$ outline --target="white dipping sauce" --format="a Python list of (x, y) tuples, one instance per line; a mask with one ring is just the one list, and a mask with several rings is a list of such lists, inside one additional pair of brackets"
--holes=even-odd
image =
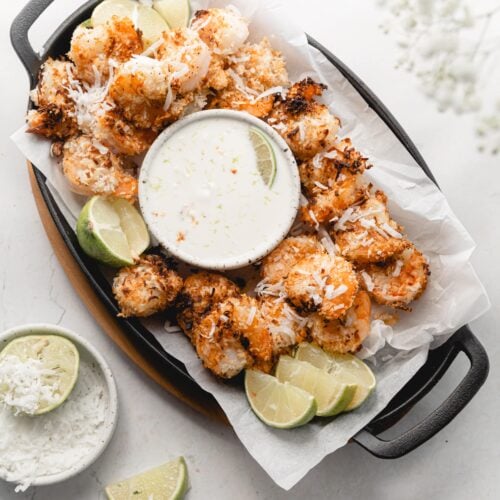
[[(243, 266), (259, 259), (275, 247), (288, 232), (295, 218), (299, 203), (300, 185), (296, 164), (285, 143), (261, 121), (237, 112), (202, 112), (177, 123), (173, 132), (167, 129), (167, 139), (161, 136), (149, 152), (142, 169), (140, 183), (140, 200), (142, 212), (151, 231), (170, 252), (189, 263), (207, 268), (228, 269)], [(266, 185), (257, 168), (257, 157), (248, 132), (253, 125), (266, 133), (274, 149), (277, 167), (275, 180), (270, 187)]]

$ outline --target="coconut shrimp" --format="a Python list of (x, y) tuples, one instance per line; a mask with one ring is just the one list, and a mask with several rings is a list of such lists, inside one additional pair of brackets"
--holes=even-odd
[(191, 24), (191, 28), (197, 31), (202, 39), (214, 54), (226, 56), (235, 53), (245, 42), (249, 35), (248, 22), (234, 6), (229, 6), (225, 8), (214, 8), (206, 10), (198, 10), (194, 15)]
[(93, 134), (100, 143), (123, 155), (132, 156), (139, 155), (147, 151), (157, 136), (156, 131), (139, 128), (129, 121), (115, 108), (109, 106), (96, 113)]
[(420, 297), (425, 291), (430, 273), (426, 258), (415, 247), (411, 246), (388, 261), (369, 265), (361, 270), (361, 282), (377, 303), (403, 309), (408, 309), (409, 304)]
[(410, 246), (410, 242), (403, 236), (403, 228), (390, 218), (387, 208), (387, 197), (383, 192), (378, 191), (361, 205), (348, 208), (336, 222), (333, 228), (333, 237), (343, 256), (359, 264), (378, 262), (382, 262)]
[(93, 85), (98, 77), (104, 82), (110, 76), (111, 66), (128, 60), (135, 54), (140, 54), (144, 49), (140, 32), (136, 30), (132, 21), (127, 18), (119, 18), (115, 16), (105, 24), (89, 28), (81, 25), (75, 29), (71, 42), (71, 47), (67, 57), (75, 63), (77, 78)]
[(211, 59), (211, 54), (207, 45), (202, 39), (197, 31), (188, 28), (185, 28), (163, 33), (161, 43), (156, 50), (157, 58), (168, 65), (169, 75), (169, 84), (174, 92), (184, 93), (193, 91), (199, 89), (208, 71)]
[(161, 256), (147, 255), (140, 258), (136, 265), (122, 268), (114, 279), (113, 284), (113, 292), (121, 310), (120, 317), (146, 317), (165, 310), (174, 302), (182, 287), (183, 282), (181, 277), (174, 271), (169, 269)]
[(75, 105), (68, 92), (68, 88), (70, 84), (70, 77), (74, 70), (74, 66), (71, 62), (53, 59), (49, 58), (42, 66), (38, 84), (31, 94), (31, 99), (38, 109), (29, 111), (27, 119), (28, 125), (28, 132), (34, 133), (55, 139), (62, 139), (74, 135), (77, 131), (77, 123), (74, 117)]
[(215, 307), (225, 299), (239, 296), (241, 292), (236, 284), (222, 275), (217, 273), (199, 272), (186, 278), (185, 282), (177, 301), (177, 310), (178, 308), (177, 320), (184, 333), (191, 338), (191, 331), (199, 321)]
[(286, 141), (298, 159), (304, 161), (312, 158), (321, 152), (334, 146), (337, 139), (337, 134), (340, 124), (340, 120), (331, 114), (327, 106), (316, 101), (314, 97), (321, 96), (326, 86), (316, 83), (309, 77), (292, 86), (283, 100), (276, 102), (267, 122), (279, 132)]
[(360, 291), (355, 298), (352, 306), (343, 317), (330, 321), (317, 314), (311, 315), (308, 322), (308, 329), (312, 340), (325, 350), (332, 353), (354, 353), (359, 350), (363, 341), (370, 334), (371, 316), (371, 303), (369, 295), (365, 291)]
[(365, 200), (369, 193), (367, 184), (362, 177), (363, 172), (371, 166), (367, 164), (367, 159), (352, 147), (350, 139), (344, 139), (328, 152), (320, 153), (312, 159), (302, 163), (299, 168), (302, 185), (308, 197), (309, 202), (307, 206), (302, 207), (301, 214), (303, 220), (312, 225), (327, 223), (333, 218), (338, 217), (349, 207)]
[(257, 300), (242, 294), (240, 297), (227, 299), (211, 310), (192, 330), (192, 340), (195, 345), (198, 355), (206, 367), (219, 376), (225, 378), (231, 378), (247, 367), (252, 366), (268, 371), (272, 368), (273, 352), (272, 340), (268, 331), (263, 325), (259, 313)]
[[(225, 108), (246, 111), (258, 117), (264, 118), (271, 112), (275, 99), (276, 94), (289, 84), (288, 75), (284, 58), (280, 52), (272, 48), (268, 39), (264, 38), (259, 44), (246, 44), (233, 55), (228, 57), (230, 64), (227, 71), (231, 81), (227, 88), (216, 94), (210, 104), (210, 108)], [(273, 92), (267, 95), (266, 91)]]
[(64, 175), (69, 184), (71, 190), (79, 194), (90, 196), (98, 194), (107, 196), (111, 195), (133, 200), (137, 197), (138, 184), (134, 172), (132, 163), (117, 155), (101, 144), (95, 139), (86, 135), (81, 135), (70, 139), (64, 144), (62, 151), (62, 166)]
[(289, 353), (294, 346), (305, 340), (307, 319), (300, 316), (290, 305), (285, 302), (278, 302), (270, 298), (264, 298), (259, 301), (260, 313), (271, 336), (273, 347), (273, 352), (275, 356)]
[(273, 284), (282, 282), (287, 276), (294, 265), (307, 256), (314, 254), (324, 254), (325, 250), (317, 238), (314, 236), (301, 235), (303, 236), (288, 237), (275, 248), (269, 255), (264, 258), (261, 269), (261, 274), (266, 283)]
[(332, 320), (344, 315), (351, 306), (358, 291), (358, 280), (352, 265), (342, 257), (331, 256), (327, 254), (315, 253), (306, 257), (293, 266), (285, 280), (285, 291), (289, 300), (299, 311), (308, 312), (316, 312), (326, 319)]

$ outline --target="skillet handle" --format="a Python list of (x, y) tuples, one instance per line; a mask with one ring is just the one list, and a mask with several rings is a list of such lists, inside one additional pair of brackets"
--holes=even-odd
[(29, 74), (31, 87), (36, 80), (41, 64), (41, 60), (39, 56), (33, 49), (29, 41), (28, 34), (29, 30), (33, 24), (43, 12), (54, 0), (31, 0), (15, 18), (11, 27), (10, 34), (11, 42), (15, 51)]
[[(445, 344), (430, 352), (428, 361), (400, 393), (401, 395), (410, 390), (415, 391), (409, 396), (402, 396), (405, 400), (401, 404), (401, 396), (397, 395), (385, 411), (352, 439), (372, 454), (380, 458), (398, 458), (412, 451), (424, 443), (445, 427), (472, 399), (487, 378), (489, 367), (488, 357), (483, 347), (466, 325), (455, 333)], [(390, 440), (380, 439), (377, 434), (388, 428), (396, 422), (439, 381), (453, 361), (461, 351), (466, 355), (470, 363), (470, 368), (461, 382), (445, 401), (422, 421), (398, 437)]]

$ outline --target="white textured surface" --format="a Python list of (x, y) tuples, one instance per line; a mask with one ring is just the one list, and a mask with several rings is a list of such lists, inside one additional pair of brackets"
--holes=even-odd
[[(27, 174), (22, 158), (7, 137), (22, 124), (28, 89), (27, 79), (8, 42), (8, 29), (22, 2), (5, 2), (1, 25), (1, 80), (3, 103), (0, 139), (1, 176), (0, 195), (2, 202), (0, 253), (0, 325), (2, 329), (25, 322), (54, 322), (76, 330), (94, 343), (108, 360), (117, 380), (121, 402), (120, 422), (112, 443), (101, 459), (87, 472), (59, 486), (28, 491), (24, 497), (14, 495), (12, 486), (0, 482), (0, 499), (33, 498), (40, 500), (89, 500), (102, 498), (102, 485), (181, 454), (185, 455), (190, 469), (192, 489), (188, 498), (263, 498), (268, 499), (291, 498), (345, 499), (366, 497), (381, 499), (443, 498), (447, 499), (496, 498), (498, 491), (496, 474), (500, 456), (498, 424), (495, 416), (500, 412), (498, 372), (495, 361), (500, 361), (496, 329), (498, 323), (500, 291), (496, 285), (500, 270), (494, 250), (499, 248), (500, 236), (493, 215), (500, 210), (500, 159), (477, 155), (471, 120), (437, 113), (415, 88), (413, 77), (394, 70), (394, 43), (377, 29), (379, 19), (371, 0), (336, 1), (309, 0), (305, 10), (299, 0), (288, 0), (291, 15), (309, 32), (340, 57), (370, 86), (401, 122), (426, 158), (455, 211), (479, 245), (472, 261), (490, 294), (494, 309), (472, 326), (488, 350), (492, 364), (490, 376), (485, 386), (468, 407), (439, 435), (409, 456), (390, 462), (375, 459), (354, 444), (329, 457), (288, 493), (282, 492), (250, 458), (230, 430), (207, 421), (160, 390), (129, 363), (99, 329), (77, 297), (54, 256), (40, 224), (29, 189)], [(447, 395), (466, 367), (466, 362), (458, 362), (445, 379), (405, 420), (404, 427), (421, 418)], [(33, 34), (33, 39), (38, 46), (48, 34), (81, 1), (75, 0), (56, 0)]]

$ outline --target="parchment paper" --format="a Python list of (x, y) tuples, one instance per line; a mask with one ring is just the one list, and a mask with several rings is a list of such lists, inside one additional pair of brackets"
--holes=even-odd
[[(360, 409), (340, 416), (333, 421), (321, 420), (295, 430), (275, 430), (264, 425), (252, 413), (241, 388), (229, 386), (216, 380), (202, 366), (189, 342), (183, 335), (166, 333), (159, 328), (153, 332), (167, 351), (185, 363), (189, 372), (202, 387), (213, 394), (227, 415), (239, 438), (251, 454), (278, 485), (286, 489), (290, 488), (327, 455), (341, 447), (387, 405), (390, 400), (425, 362), (429, 348), (441, 344), (461, 326), (483, 314), (489, 307), (488, 298), (469, 261), (474, 248), (473, 241), (451, 210), (443, 195), (426, 176), (382, 121), (366, 104), (340, 73), (319, 53), (308, 46), (304, 33), (287, 19), (286, 7), (277, 0), (256, 1), (240, 0), (192, 1), (194, 9), (235, 4), (251, 21), (251, 40), (257, 41), (266, 34), (275, 47), (282, 51), (287, 61), (291, 79), (295, 81), (306, 74), (320, 79), (330, 87), (323, 99), (342, 120), (341, 135), (351, 137), (355, 146), (368, 156), (375, 167), (367, 173), (375, 185), (386, 192), (390, 200), (389, 207), (394, 218), (405, 227), (409, 236), (429, 259), (432, 274), (427, 291), (415, 305), (412, 313), (404, 314), (394, 329), (375, 319), (372, 330), (359, 355), (368, 360), (375, 372), (378, 384), (375, 392)], [(23, 128), (12, 136), (19, 149), (48, 177), (50, 188), (70, 222), (74, 223), (84, 200), (68, 190), (59, 168), (49, 153), (49, 141), (27, 134)]]

